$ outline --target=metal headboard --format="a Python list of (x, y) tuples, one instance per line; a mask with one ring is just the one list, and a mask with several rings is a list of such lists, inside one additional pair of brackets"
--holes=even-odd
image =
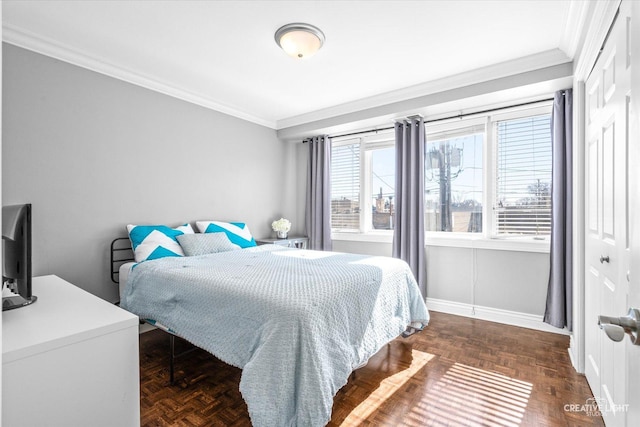
[(123, 263), (134, 261), (134, 256), (130, 241), (128, 237), (115, 238), (111, 243), (110, 257), (111, 273), (111, 280), (115, 283), (119, 283), (119, 268)]
[[(121, 265), (127, 262), (135, 261), (130, 239), (127, 237), (113, 239), (110, 246), (111, 280), (115, 283), (119, 283), (119, 269)], [(197, 349), (195, 346), (187, 349), (179, 353), (176, 353), (175, 346), (175, 339), (176, 335), (169, 329), (163, 328), (153, 324), (170, 335), (169, 380), (171, 385), (175, 384), (174, 383), (175, 360), (179, 357), (189, 353)], [(143, 319), (139, 319), (141, 324), (149, 321)]]

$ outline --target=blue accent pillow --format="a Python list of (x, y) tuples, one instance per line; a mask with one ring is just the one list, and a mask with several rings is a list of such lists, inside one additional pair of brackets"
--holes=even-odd
[(193, 234), (194, 232), (190, 224), (185, 224), (179, 227), (173, 228), (163, 225), (133, 225), (129, 224), (127, 227), (134, 254), (135, 262), (141, 262), (166, 257), (177, 257), (184, 256), (184, 252), (177, 240), (177, 236), (185, 234)]
[(197, 221), (196, 224), (197, 229), (202, 233), (217, 233), (221, 232), (225, 233), (229, 240), (234, 244), (244, 248), (256, 246), (255, 240), (251, 234), (249, 228), (245, 223), (239, 222), (206, 221), (205, 221)]

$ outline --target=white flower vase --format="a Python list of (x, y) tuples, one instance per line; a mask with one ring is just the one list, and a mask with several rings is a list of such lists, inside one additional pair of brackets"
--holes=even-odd
[(286, 231), (277, 231), (276, 234), (277, 234), (277, 238), (282, 239), (286, 239), (288, 235), (288, 232)]

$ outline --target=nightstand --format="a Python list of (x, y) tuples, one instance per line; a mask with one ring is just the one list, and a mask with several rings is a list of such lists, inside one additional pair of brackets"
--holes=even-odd
[(273, 244), (288, 247), (302, 249), (307, 249), (308, 245), (308, 237), (291, 236), (285, 239), (271, 238), (256, 239), (256, 243), (259, 245), (269, 244)]

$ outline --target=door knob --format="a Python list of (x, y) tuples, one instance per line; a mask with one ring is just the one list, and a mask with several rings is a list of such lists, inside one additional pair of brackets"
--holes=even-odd
[(638, 335), (638, 331), (640, 324), (640, 310), (632, 308), (628, 311), (627, 316), (620, 317), (598, 316), (598, 324), (605, 332), (610, 339), (617, 342), (621, 341), (624, 337), (624, 333), (629, 334), (632, 343), (636, 345), (640, 345), (640, 340)]
[(600, 263), (605, 263), (603, 262), (609, 263), (610, 260), (608, 254), (607, 256), (601, 255), (600, 258)]

